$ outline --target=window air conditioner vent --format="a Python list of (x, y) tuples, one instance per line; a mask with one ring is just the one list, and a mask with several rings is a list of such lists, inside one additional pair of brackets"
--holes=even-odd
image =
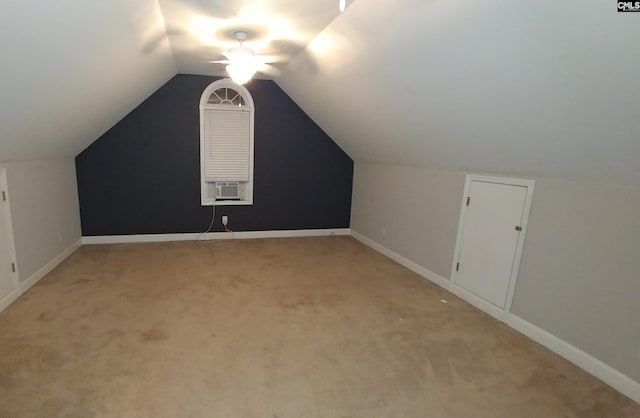
[(216, 182), (216, 200), (235, 199), (240, 199), (240, 191), (239, 182)]

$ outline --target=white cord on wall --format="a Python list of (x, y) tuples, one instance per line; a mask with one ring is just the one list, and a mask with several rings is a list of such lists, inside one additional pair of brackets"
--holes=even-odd
[(200, 233), (198, 240), (202, 240), (204, 235), (204, 234), (209, 233), (215, 221), (215, 210), (216, 206), (214, 205), (212, 205), (212, 216), (211, 221), (206, 231)]

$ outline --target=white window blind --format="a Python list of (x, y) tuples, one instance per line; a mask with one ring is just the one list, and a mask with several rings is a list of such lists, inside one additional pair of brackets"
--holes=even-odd
[(250, 112), (241, 110), (235, 110), (203, 109), (204, 125), (204, 173), (206, 182), (233, 181), (249, 181), (250, 145)]

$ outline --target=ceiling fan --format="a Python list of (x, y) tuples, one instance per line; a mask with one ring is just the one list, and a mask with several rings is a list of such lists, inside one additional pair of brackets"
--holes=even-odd
[[(233, 38), (238, 42), (238, 46), (232, 47), (222, 54), (228, 59), (209, 62), (226, 65), (225, 69), (233, 81), (239, 84), (244, 84), (252, 79), (257, 71), (272, 73), (278, 70), (274, 67), (266, 67), (279, 59), (272, 56), (257, 55), (253, 49), (244, 45), (244, 43), (249, 37), (252, 41), (257, 37), (259, 38), (265, 34), (260, 32), (264, 29), (260, 27), (256, 27), (249, 29), (241, 28), (222, 31), (222, 35), (226, 38)], [(345, 11), (347, 0), (338, 0), (338, 8), (340, 13)]]
[(258, 70), (270, 63), (267, 56), (256, 55), (254, 50), (244, 45), (244, 41), (248, 38), (248, 32), (243, 30), (236, 30), (234, 36), (240, 45), (228, 49), (223, 55), (228, 59), (224, 60), (212, 61), (213, 63), (226, 64), (226, 70), (232, 80), (239, 84), (243, 84), (249, 81)]

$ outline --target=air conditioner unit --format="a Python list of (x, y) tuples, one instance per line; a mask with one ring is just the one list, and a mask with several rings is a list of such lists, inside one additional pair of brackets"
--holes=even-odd
[(216, 200), (235, 199), (240, 199), (240, 191), (239, 182), (216, 182)]

